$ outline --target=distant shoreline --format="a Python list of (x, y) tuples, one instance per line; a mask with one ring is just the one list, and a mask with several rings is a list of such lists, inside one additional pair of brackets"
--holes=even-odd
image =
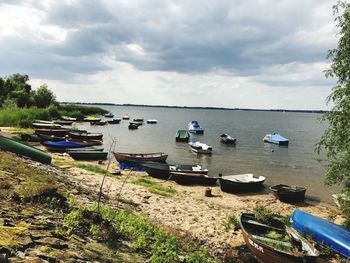
[(190, 109), (199, 109), (220, 110), (227, 110), (254, 111), (275, 112), (286, 112), (307, 113), (315, 113), (322, 114), (328, 112), (327, 110), (299, 110), (277, 109), (261, 109), (241, 108), (237, 108), (215, 107), (211, 107), (187, 106), (165, 105), (155, 105), (133, 104), (125, 104), (103, 103), (93, 103), (71, 102), (59, 102), (62, 104), (70, 104), (87, 105), (91, 105), (112, 106), (123, 106), (144, 107), (165, 108)]

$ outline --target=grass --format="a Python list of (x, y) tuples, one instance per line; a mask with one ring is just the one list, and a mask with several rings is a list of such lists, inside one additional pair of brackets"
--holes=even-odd
[(233, 228), (234, 231), (238, 230), (239, 228), (240, 230), (240, 225), (239, 221), (235, 215), (229, 215), (224, 221), (223, 225), (226, 231), (227, 231)]
[(110, 173), (106, 170), (100, 167), (95, 165), (82, 163), (73, 161), (69, 161), (64, 159), (58, 158), (54, 158), (54, 164), (58, 166), (71, 166), (75, 167), (88, 171), (100, 174), (102, 175), (111, 176), (111, 173)]
[(138, 185), (145, 186), (149, 192), (166, 197), (174, 195), (176, 192), (176, 190), (170, 187), (161, 185), (150, 179), (144, 178), (138, 178), (131, 181), (131, 183)]

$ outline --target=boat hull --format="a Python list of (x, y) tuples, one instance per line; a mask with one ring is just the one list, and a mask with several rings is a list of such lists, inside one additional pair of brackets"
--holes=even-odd
[(114, 155), (116, 160), (120, 163), (133, 163), (148, 162), (152, 161), (153, 162), (159, 162), (163, 163), (167, 160), (168, 155), (161, 152), (157, 153), (126, 153), (114, 152), (113, 155)]
[(96, 134), (80, 133), (70, 132), (68, 133), (70, 137), (76, 139), (93, 140), (102, 140), (103, 134)]
[(178, 131), (177, 132), (175, 138), (176, 142), (188, 142), (190, 138), (190, 135), (188, 131), (186, 130), (180, 130)]
[(220, 188), (223, 192), (232, 193), (246, 192), (260, 190), (262, 187), (263, 189), (263, 182), (265, 181), (259, 182), (243, 183), (235, 182), (228, 180), (222, 179), (224, 178), (219, 178), (218, 181)]
[(211, 186), (215, 185), (217, 181), (217, 177), (208, 177), (207, 175), (203, 174), (188, 173), (178, 172), (170, 172), (171, 177), (170, 179), (175, 181), (177, 183), (183, 185), (202, 185)]
[(291, 203), (300, 202), (304, 201), (305, 197), (306, 189), (307, 188), (297, 187), (294, 189), (291, 187), (287, 185), (277, 185), (275, 186), (270, 187), (270, 188), (274, 196), (282, 202)]
[(69, 131), (70, 130), (64, 129), (36, 129), (35, 132), (37, 134), (53, 135), (56, 136), (63, 136), (68, 135)]
[(75, 160), (106, 160), (108, 155), (108, 152), (94, 151), (68, 151), (69, 155)]

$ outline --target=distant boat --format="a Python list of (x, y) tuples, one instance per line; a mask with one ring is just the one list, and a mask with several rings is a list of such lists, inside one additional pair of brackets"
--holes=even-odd
[(133, 130), (138, 129), (139, 125), (134, 123), (129, 123), (128, 128), (129, 129)]
[(178, 130), (175, 136), (176, 142), (188, 142), (190, 138), (190, 135), (188, 131), (186, 130)]
[(108, 113), (104, 115), (104, 117), (109, 118), (113, 118), (114, 116), (114, 114), (110, 112), (108, 112)]
[(279, 134), (275, 133), (271, 134), (266, 134), (264, 138), (263, 139), (264, 142), (271, 143), (275, 144), (280, 145), (288, 146), (289, 142), (289, 140), (288, 139), (284, 137)]
[(115, 119), (106, 121), (109, 123), (107, 124), (119, 124), (121, 120), (122, 119), (119, 118)]
[(143, 124), (143, 122), (134, 121), (130, 121), (129, 124), (140, 126), (144, 125)]
[(74, 132), (70, 132), (68, 133), (71, 138), (74, 138), (88, 140), (102, 140), (103, 134), (101, 133), (84, 133)]
[(32, 123), (32, 126), (35, 128), (52, 129), (57, 129), (61, 128), (61, 125), (52, 123), (53, 122), (47, 123), (41, 123), (36, 122)]
[(81, 150), (83, 151), (77, 150), (72, 150), (67, 153), (75, 160), (96, 160), (94, 161), (101, 160), (106, 160), (108, 155), (108, 152), (95, 151), (91, 151)]
[(54, 135), (57, 136), (64, 136), (68, 134), (69, 132), (69, 130), (67, 129), (35, 129), (35, 133), (38, 134)]
[(180, 172), (175, 172), (171, 171), (170, 173), (171, 177), (171, 180), (173, 180), (177, 183), (183, 185), (207, 185), (211, 186), (216, 184), (218, 178), (216, 177), (209, 177), (208, 175), (204, 174), (190, 173), (184, 172), (178, 171)]
[(121, 163), (125, 162), (126, 163), (132, 163), (137, 162), (137, 163), (150, 161), (159, 162), (165, 162), (168, 156), (168, 155), (163, 152), (147, 153), (127, 153), (117, 152), (113, 152), (113, 154), (118, 162)]
[(135, 122), (144, 122), (144, 119), (142, 118), (136, 118), (132, 120)]
[(131, 118), (127, 115), (125, 115), (121, 118), (124, 120), (129, 120)]
[(194, 120), (190, 122), (188, 126), (188, 131), (192, 133), (199, 134), (203, 134), (204, 132), (204, 130), (199, 124), (196, 120)]
[(293, 229), (294, 228), (298, 231), (313, 238), (318, 244), (329, 247), (333, 250), (348, 258), (350, 257), (350, 231), (338, 225), (331, 222), (298, 209), (293, 212), (291, 219)]
[(54, 120), (53, 123), (61, 125), (69, 125), (67, 126), (72, 125), (73, 121), (67, 120)]
[(234, 193), (244, 191), (249, 191), (254, 190), (260, 188), (266, 179), (264, 176), (255, 176), (252, 174), (238, 174), (240, 175), (235, 175), (219, 176), (219, 180), (218, 178), (220, 188), (224, 192)]
[(94, 116), (88, 116), (83, 119), (83, 120), (89, 122), (97, 122), (101, 121), (101, 118)]
[(170, 172), (181, 172), (185, 173), (204, 174), (208, 174), (208, 170), (206, 169), (201, 169), (203, 168), (199, 165), (172, 165), (161, 163), (151, 162), (147, 162), (149, 163), (143, 163), (142, 165), (147, 173), (151, 176), (164, 179), (168, 179), (170, 175)]
[(227, 134), (223, 134), (221, 135), (220, 136), (220, 140), (222, 143), (229, 144), (234, 144), (236, 142), (236, 138), (234, 138), (230, 136)]
[(158, 121), (155, 119), (148, 119), (147, 122), (147, 124), (156, 124)]
[(42, 141), (41, 144), (46, 147), (49, 151), (62, 152), (68, 151), (67, 150), (67, 149), (78, 148), (82, 148), (87, 146), (83, 145), (85, 144), (72, 142), (66, 141), (60, 141), (56, 142), (50, 141)]
[(105, 126), (107, 123), (107, 121), (91, 121), (90, 124), (94, 126)]
[(194, 152), (204, 154), (211, 154), (212, 152), (212, 147), (207, 145), (207, 144), (202, 143), (197, 141), (198, 142), (189, 142), (190, 147)]
[(291, 203), (296, 202), (302, 202), (305, 198), (305, 196), (306, 188), (302, 187), (283, 185), (284, 184), (280, 184), (270, 187), (270, 189), (276, 198), (283, 202)]
[(61, 116), (62, 121), (63, 120), (71, 121), (75, 121), (78, 119), (76, 118), (65, 116)]

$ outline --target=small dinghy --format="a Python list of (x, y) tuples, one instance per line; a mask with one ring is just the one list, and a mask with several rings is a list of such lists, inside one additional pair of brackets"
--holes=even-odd
[(164, 179), (168, 179), (170, 175), (171, 172), (194, 173), (192, 174), (208, 174), (208, 170), (206, 169), (201, 169), (203, 168), (199, 165), (171, 165), (162, 163), (150, 162), (146, 162), (148, 163), (143, 163), (142, 165), (147, 173), (151, 176)]
[(263, 176), (255, 176), (252, 174), (241, 174), (237, 175), (233, 175), (221, 176), (219, 174), (218, 182), (219, 180), (219, 185), (222, 191), (224, 192), (233, 193), (238, 192), (255, 190), (262, 187), (264, 182), (267, 179)]
[(227, 134), (223, 134), (220, 136), (220, 140), (222, 143), (229, 144), (235, 144), (236, 142), (236, 138), (234, 138), (230, 136)]
[(113, 118), (114, 116), (114, 114), (110, 112), (109, 112), (103, 116), (106, 118)]
[(188, 126), (188, 131), (192, 133), (198, 134), (202, 134), (204, 133), (204, 129), (199, 125), (198, 121), (194, 120), (190, 122)]
[(73, 121), (65, 120), (54, 120), (53, 123), (56, 124), (69, 126), (73, 124)]
[(127, 115), (125, 115), (121, 117), (123, 118), (121, 119), (125, 120), (129, 120), (131, 118)]
[(190, 138), (190, 135), (188, 131), (186, 130), (178, 130), (175, 136), (176, 143), (177, 142), (188, 142)]
[(289, 142), (289, 140), (288, 139), (284, 137), (279, 134), (275, 133), (271, 134), (266, 134), (264, 138), (263, 139), (264, 142), (280, 145), (284, 146), (288, 146)]
[(133, 130), (138, 129), (139, 125), (134, 123), (130, 123), (129, 122), (128, 129)]
[(98, 151), (91, 151), (81, 150), (83, 151), (77, 150), (71, 150), (67, 153), (75, 160), (96, 160), (94, 161), (101, 160), (106, 160), (108, 155), (108, 152)]
[(318, 250), (307, 240), (300, 235), (295, 229), (288, 227), (284, 228), (284, 226), (277, 220), (268, 225), (258, 221), (253, 214), (243, 213), (240, 217), (240, 223), (243, 237), (248, 248), (260, 262), (267, 263), (302, 263), (307, 262), (319, 256)]
[(35, 129), (35, 133), (38, 134), (52, 135), (57, 136), (63, 136), (68, 135), (69, 131), (68, 129)]
[(135, 122), (142, 122), (140, 123), (144, 122), (144, 119), (143, 118), (136, 118), (132, 120)]
[(119, 118), (115, 119), (107, 121), (109, 125), (110, 124), (119, 124), (121, 120), (122, 119)]
[(113, 154), (116, 160), (120, 163), (133, 163), (137, 162), (138, 163), (143, 162), (147, 162), (151, 161), (156, 162), (165, 162), (168, 156), (168, 155), (163, 152), (147, 153), (127, 153), (117, 152), (113, 152)]
[(69, 121), (73, 121), (73, 122), (77, 120), (77, 118), (75, 118), (67, 116), (61, 116), (61, 119), (64, 120)]
[(148, 119), (147, 122), (147, 124), (157, 124), (158, 121), (155, 119)]
[(170, 179), (175, 181), (177, 183), (183, 185), (203, 185), (212, 186), (216, 184), (218, 178), (216, 177), (210, 177), (206, 174), (193, 173), (179, 172), (170, 172), (171, 177)]
[(37, 129), (57, 129), (61, 128), (61, 125), (52, 123), (53, 122), (47, 123), (39, 123), (35, 122), (31, 124), (33, 125), (32, 126)]
[(197, 141), (198, 142), (190, 142), (189, 144), (192, 150), (197, 153), (204, 154), (211, 154), (212, 152), (212, 147), (207, 145), (207, 144), (202, 143)]
[(270, 187), (270, 189), (276, 198), (283, 202), (289, 203), (298, 202), (302, 202), (305, 198), (305, 193), (307, 189), (303, 187), (291, 186), (286, 185), (282, 184), (281, 184)]

